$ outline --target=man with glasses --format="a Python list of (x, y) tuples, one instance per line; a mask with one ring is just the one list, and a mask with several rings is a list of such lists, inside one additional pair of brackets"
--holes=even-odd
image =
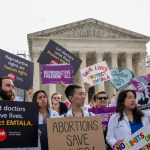
[(109, 102), (108, 95), (105, 91), (100, 91), (102, 92), (98, 92), (97, 97), (97, 102), (98, 108), (105, 107), (107, 107)]

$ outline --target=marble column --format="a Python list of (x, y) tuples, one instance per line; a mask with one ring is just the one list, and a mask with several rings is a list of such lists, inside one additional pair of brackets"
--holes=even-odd
[(133, 71), (133, 67), (132, 58), (133, 54), (129, 52), (127, 53), (126, 54), (126, 68), (132, 72)]
[[(111, 67), (114, 68), (118, 68), (118, 54), (120, 54), (116, 52), (112, 52), (111, 55), (111, 62), (112, 66)], [(113, 89), (113, 94), (112, 94), (113, 96), (116, 92), (115, 88), (113, 87), (112, 91)], [(111, 69), (112, 68), (110, 68), (110, 69)]]
[(32, 52), (32, 58), (34, 65), (33, 80), (33, 85), (34, 91), (36, 91), (40, 89), (40, 70), (39, 63), (37, 61), (39, 57), (40, 53), (41, 52)]
[[(133, 72), (133, 65), (132, 60), (133, 54), (129, 52), (127, 52), (126, 55), (126, 69), (131, 70), (129, 71)], [(132, 86), (130, 85), (125, 89), (132, 89)]]
[(137, 56), (134, 60), (135, 69), (135, 73), (134, 77), (139, 77), (140, 75), (140, 56)]
[[(80, 64), (80, 69), (86, 68), (86, 61), (87, 53), (85, 52), (79, 52), (79, 57), (82, 61), (81, 66)], [(79, 81), (80, 85), (84, 88), (84, 81), (82, 75), (81, 77), (81, 72), (79, 75)], [(85, 100), (85, 104), (88, 105), (88, 95), (87, 95)]]
[[(98, 93), (100, 91), (105, 91), (105, 89), (104, 82), (100, 83), (96, 85), (95, 86), (95, 93)], [(100, 52), (96, 52), (95, 55), (96, 59), (96, 63), (99, 63), (103, 61), (103, 59), (104, 53)]]
[(143, 76), (147, 75), (146, 61), (146, 57), (147, 53), (145, 52), (141, 53), (140, 52), (141, 62), (141, 75)]

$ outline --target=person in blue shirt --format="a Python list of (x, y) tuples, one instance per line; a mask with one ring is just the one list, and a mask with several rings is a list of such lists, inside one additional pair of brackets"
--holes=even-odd
[(111, 117), (108, 124), (108, 129), (106, 139), (109, 145), (113, 148), (121, 145), (119, 144), (128, 138), (134, 133), (142, 127), (146, 125), (150, 128), (150, 125), (147, 117), (140, 111), (136, 105), (136, 95), (135, 91), (131, 90), (124, 90), (122, 91), (121, 91), (118, 97), (116, 110), (116, 114), (115, 114), (112, 116)]

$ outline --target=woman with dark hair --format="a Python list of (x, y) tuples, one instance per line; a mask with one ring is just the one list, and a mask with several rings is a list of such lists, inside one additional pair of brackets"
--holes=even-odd
[(132, 90), (123, 90), (125, 91), (121, 91), (118, 97), (116, 110), (116, 114), (113, 115), (110, 119), (108, 125), (108, 130), (107, 135), (106, 137), (107, 141), (112, 148), (120, 145), (121, 141), (122, 143), (124, 139), (125, 140), (142, 127), (146, 125), (149, 127), (149, 122), (147, 117), (140, 111), (136, 105), (136, 93)]
[(52, 104), (52, 108), (53, 110), (58, 112), (60, 116), (63, 114), (67, 113), (68, 109), (65, 103), (57, 101), (54, 101)]
[(32, 102), (40, 103), (39, 104), (39, 124), (47, 124), (47, 118), (54, 118), (59, 117), (59, 114), (55, 111), (51, 109), (50, 108), (47, 95), (45, 92), (46, 91), (40, 90), (39, 90), (35, 92), (33, 96)]

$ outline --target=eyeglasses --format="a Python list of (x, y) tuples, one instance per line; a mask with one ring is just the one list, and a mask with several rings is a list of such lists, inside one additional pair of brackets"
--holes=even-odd
[(103, 100), (101, 99), (107, 100), (109, 98), (107, 97), (98, 97), (98, 100)]

